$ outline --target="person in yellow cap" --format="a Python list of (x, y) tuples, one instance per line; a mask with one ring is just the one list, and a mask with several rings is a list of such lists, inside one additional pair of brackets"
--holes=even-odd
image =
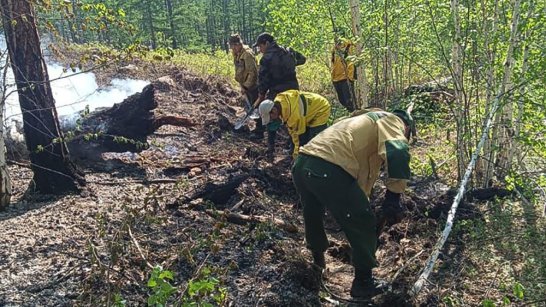
[(331, 112), (331, 106), (328, 100), (320, 95), (313, 93), (295, 90), (289, 90), (277, 94), (274, 100), (263, 100), (259, 106), (259, 113), (264, 126), (270, 122), (279, 119), (286, 125), (294, 146), (292, 157), (294, 158), (297, 156), (300, 146), (304, 145), (315, 136), (325, 129)]
[(400, 205), (400, 196), (404, 191), (410, 176), (410, 165), (409, 140), (413, 130), (413, 119), (408, 112), (400, 110), (389, 112), (374, 108), (366, 113), (344, 119), (332, 125), (302, 147), (292, 169), (293, 181), (303, 204), (306, 244), (312, 253), (315, 265), (326, 267), (324, 253), (329, 246), (323, 223), (325, 208), (330, 211), (344, 232), (353, 250), (352, 262), (355, 268), (355, 274), (350, 293), (354, 297), (371, 297), (380, 292), (372, 277), (372, 268), (376, 266), (375, 254), (377, 241), (377, 221), (369, 203), (372, 188), (383, 167), (387, 175), (385, 200), (381, 207), (382, 214), (390, 221), (397, 219), (403, 211)]
[(354, 111), (356, 107), (355, 99), (354, 82), (356, 78), (356, 72), (354, 63), (348, 59), (348, 57), (355, 54), (355, 45), (348, 39), (340, 37), (336, 39), (336, 43), (331, 52), (331, 73), (332, 81), (340, 103), (350, 112)]

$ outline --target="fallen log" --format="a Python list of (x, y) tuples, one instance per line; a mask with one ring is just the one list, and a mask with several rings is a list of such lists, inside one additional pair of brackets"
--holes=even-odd
[(226, 204), (232, 196), (236, 194), (236, 190), (240, 185), (244, 181), (249, 178), (249, 174), (243, 174), (241, 175), (237, 175), (230, 178), (225, 182), (221, 183), (214, 183), (208, 182), (191, 196), (190, 199), (202, 198), (209, 201), (213, 202), (217, 206), (221, 206)]
[(296, 226), (277, 218), (271, 218), (257, 215), (253, 216), (245, 215), (231, 212), (227, 210), (225, 211), (210, 209), (204, 211), (212, 217), (225, 217), (227, 221), (235, 224), (242, 225), (249, 223), (272, 223), (276, 226), (288, 232), (293, 233), (299, 232)]

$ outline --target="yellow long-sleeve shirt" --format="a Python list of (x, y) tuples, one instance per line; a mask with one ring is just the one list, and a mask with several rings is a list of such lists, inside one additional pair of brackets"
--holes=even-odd
[(251, 49), (247, 46), (243, 46), (243, 47), (240, 53), (234, 56), (235, 74), (235, 78), (238, 83), (247, 90), (251, 90), (257, 86), (258, 70), (256, 60), (254, 55)]
[(314, 93), (294, 90), (290, 90), (280, 93), (275, 97), (275, 101), (281, 105), (281, 121), (286, 124), (294, 145), (294, 155), (297, 155), (299, 150), (299, 136), (306, 132), (307, 127), (315, 127), (327, 124), (331, 111), (331, 106), (328, 100), (322, 96)]
[(379, 178), (381, 166), (385, 165), (388, 176), (386, 183), (387, 189), (395, 193), (403, 193), (405, 189), (410, 176), (410, 158), (408, 142), (404, 134), (405, 126), (403, 121), (394, 114), (380, 110), (374, 110), (368, 113), (341, 120), (325, 130), (300, 149), (300, 153), (318, 157), (341, 167), (357, 180), (359, 185), (369, 198), (374, 182)]
[(331, 60), (332, 64), (331, 75), (333, 83), (334, 82), (345, 80), (355, 81), (355, 68), (354, 63), (348, 60), (347, 57), (355, 54), (355, 47), (350, 40), (345, 39), (338, 43), (332, 50), (332, 56)]

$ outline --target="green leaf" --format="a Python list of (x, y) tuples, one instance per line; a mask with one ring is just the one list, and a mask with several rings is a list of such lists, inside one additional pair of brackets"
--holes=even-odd
[(482, 307), (496, 307), (495, 303), (492, 300), (488, 299), (484, 299), (486, 300), (482, 301)]
[(524, 296), (524, 292), (525, 288), (518, 282), (516, 282), (513, 287), (513, 293), (518, 299), (523, 300)]
[(160, 279), (164, 279), (166, 278), (172, 280), (174, 279), (173, 273), (171, 271), (165, 270), (167, 271), (163, 271), (159, 276)]

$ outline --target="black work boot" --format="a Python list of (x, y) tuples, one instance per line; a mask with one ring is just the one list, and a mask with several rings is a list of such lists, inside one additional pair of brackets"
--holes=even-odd
[(326, 267), (324, 252), (312, 252), (313, 259), (313, 263), (317, 266), (323, 269)]
[(359, 298), (371, 298), (376, 295), (382, 292), (380, 288), (376, 285), (372, 275), (372, 270), (365, 270), (355, 269), (355, 276), (352, 285), (350, 293), (352, 297)]

